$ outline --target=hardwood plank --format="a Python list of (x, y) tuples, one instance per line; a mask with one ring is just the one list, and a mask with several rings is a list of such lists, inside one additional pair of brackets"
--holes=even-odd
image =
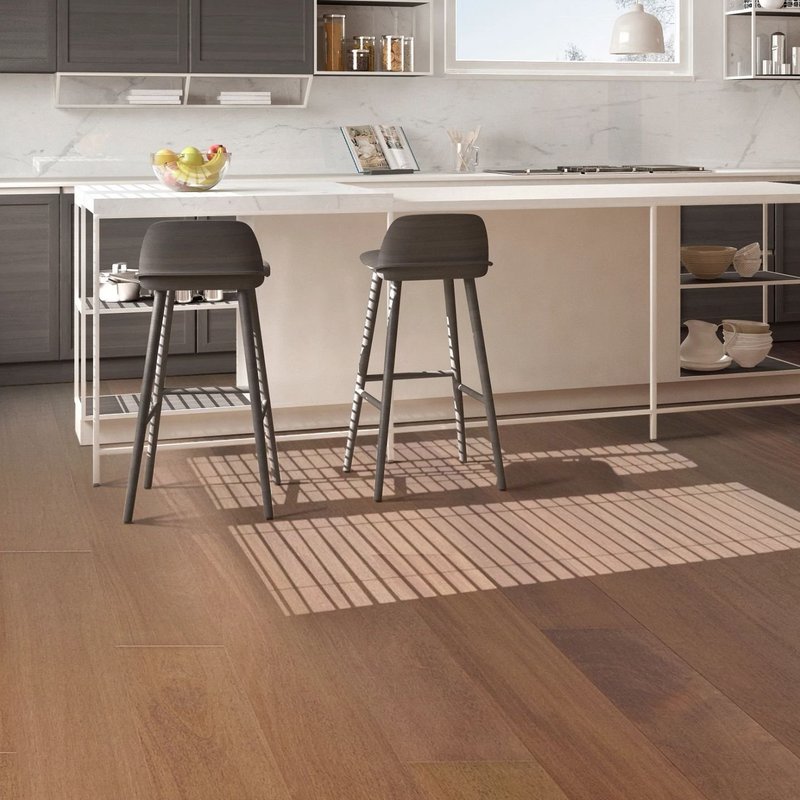
[(5, 608), (5, 634), (4, 675), (13, 677), (0, 683), (0, 707), (12, 710), (22, 796), (34, 798), (130, 797), (148, 800), (154, 796), (140, 744), (134, 729), (119, 670), (116, 665), (107, 623), (106, 608), (90, 554), (13, 553), (0, 555), (0, 607)]
[(536, 628), (525, 620), (499, 591), (424, 601), (418, 605), (420, 613), (474, 679), (481, 682), (514, 722), (519, 736), (540, 764), (570, 798), (592, 800), (641, 800), (644, 786), (648, 799), (701, 800), (702, 795), (590, 681)]
[[(730, 579), (730, 568), (726, 562), (718, 561), (593, 579), (602, 590), (625, 608), (644, 626), (794, 753), (800, 755), (800, 728), (797, 721), (797, 709), (800, 705), (800, 666), (796, 638), (787, 637), (784, 625), (788, 613), (785, 609), (775, 622), (771, 621), (772, 611), (752, 605), (755, 592), (746, 590), (741, 581)], [(767, 556), (753, 556), (736, 560), (742, 569), (762, 558), (777, 559), (788, 558), (793, 565), (797, 563), (795, 552), (789, 551)], [(780, 596), (781, 586), (777, 580), (774, 591)]]
[[(72, 431), (61, 426), (57, 434), (62, 460), (62, 470), (70, 474), (75, 486), (76, 502), (86, 509), (87, 531), (104, 591), (115, 620), (115, 643), (130, 645), (208, 645), (221, 643), (220, 621), (206, 600), (201, 568), (194, 565), (205, 558), (187, 544), (187, 533), (194, 529), (205, 508), (192, 506), (193, 495), (178, 489), (174, 491), (140, 491), (144, 504), (157, 518), (157, 522), (126, 525), (121, 520), (129, 460), (127, 456), (104, 458), (104, 485), (94, 488), (90, 482), (90, 451), (78, 446)], [(176, 460), (185, 461), (185, 456), (165, 451), (159, 455), (158, 479), (162, 484), (172, 482), (169, 464)], [(55, 415), (65, 414), (63, 398), (51, 388), (50, 398)]]
[(59, 444), (66, 419), (56, 417), (45, 394), (36, 387), (5, 387), (0, 390), (0, 440), (3, 444), (3, 467), (0, 471), (0, 506), (3, 510), (3, 523), (0, 527), (0, 551), (63, 551), (88, 549), (86, 507), (76, 501), (75, 490), (71, 477), (64, 469)]
[(263, 735), (247, 698), (239, 685), (223, 647), (193, 648), (134, 647), (117, 649), (127, 680), (127, 691), (136, 714), (137, 726), (156, 788), (154, 796), (161, 798), (210, 798), (231, 797), (240, 800), (281, 800), (289, 797), (274, 757)]
[(0, 752), (0, 797), (4, 800), (21, 800), (18, 770), (17, 769), (17, 758), (15, 753), (10, 753)]
[(552, 630), (547, 635), (615, 705), (711, 800), (782, 800), (795, 795), (800, 785), (800, 759), (766, 731), (740, 708), (646, 630)]
[(413, 763), (410, 768), (430, 800), (535, 800), (568, 800), (566, 796), (543, 769), (534, 763)]
[(352, 681), (395, 752), (402, 761), (530, 761), (531, 755), (512, 730), (508, 720), (481, 685), (476, 684), (442, 647), (439, 639), (418, 616), (413, 604), (399, 603), (377, 608), (359, 609), (334, 617), (319, 616), (312, 621), (320, 636), (328, 637), (332, 647), (338, 646), (343, 668), (350, 673)]

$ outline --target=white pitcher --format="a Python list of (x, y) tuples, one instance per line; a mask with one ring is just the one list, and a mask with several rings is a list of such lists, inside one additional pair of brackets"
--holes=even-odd
[(688, 329), (689, 333), (680, 346), (680, 355), (682, 360), (700, 364), (714, 364), (724, 357), (724, 348), (723, 343), (717, 336), (717, 331), (721, 325), (700, 320), (688, 320), (683, 323)]

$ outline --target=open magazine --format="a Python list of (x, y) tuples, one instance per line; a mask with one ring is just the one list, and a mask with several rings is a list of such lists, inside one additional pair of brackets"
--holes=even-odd
[(406, 172), (420, 170), (402, 128), (395, 125), (355, 125), (341, 128), (357, 170), (362, 173), (401, 171)]

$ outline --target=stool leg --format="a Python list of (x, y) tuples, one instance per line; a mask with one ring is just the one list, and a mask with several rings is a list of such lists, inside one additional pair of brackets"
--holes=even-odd
[(495, 409), (483, 332), (476, 288), (474, 278), (464, 279), (465, 288), (481, 384), (481, 390), (483, 397), (489, 432), (493, 453), (497, 484), (497, 488), (502, 491), (506, 489), (506, 484)]
[(260, 322), (255, 289), (248, 290), (250, 300), (252, 329), (256, 355), (256, 363), (258, 374), (258, 384), (261, 397), (263, 423), (265, 430), (267, 447), (272, 467), (272, 479), (276, 485), (281, 485), (281, 478), (271, 403)]
[(162, 291), (154, 291), (154, 299), (140, 397), (140, 403), (135, 432), (123, 518), (124, 523), (132, 522), (146, 431), (152, 406), (152, 393), (155, 376), (159, 338), (166, 305), (166, 293)]
[(343, 465), (343, 470), (346, 474), (351, 470), (363, 398), (361, 393), (365, 388), (377, 314), (383, 280), (373, 272), (370, 288), (361, 344), (360, 354), (350, 418)]
[(455, 296), (454, 280), (443, 280), (444, 288), (450, 365), (453, 376), (452, 383), (454, 410), (456, 426), (458, 455), (461, 463), (466, 462), (467, 457), (463, 394), (460, 388), (462, 382)]
[(267, 463), (266, 446), (264, 428), (264, 421), (258, 377), (257, 361), (253, 331), (252, 308), (248, 290), (239, 290), (237, 293), (241, 324), (243, 345), (246, 364), (256, 454), (258, 465), (265, 519), (273, 519), (273, 512), (270, 483)]
[(165, 306), (159, 337), (155, 372), (151, 415), (146, 438), (146, 449), (147, 455), (143, 485), (144, 489), (150, 489), (152, 485), (159, 431), (167, 363), (169, 342), (174, 304), (174, 291), (167, 291)]
[(392, 280), (389, 284), (389, 309), (383, 377), (383, 389), (381, 398), (379, 431), (377, 449), (374, 494), (374, 502), (380, 502), (382, 498), (391, 409), (399, 316), (402, 282)]

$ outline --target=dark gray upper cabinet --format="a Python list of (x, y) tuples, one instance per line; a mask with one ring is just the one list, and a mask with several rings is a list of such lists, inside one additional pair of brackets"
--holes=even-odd
[(190, 70), (197, 73), (284, 74), (311, 74), (313, 70), (314, 17), (312, 0), (191, 0), (191, 47)]
[(187, 72), (189, 67), (188, 40), (189, 0), (58, 0), (58, 71), (89, 72)]
[(53, 73), (56, 68), (56, 0), (0, 0), (0, 72), (41, 73)]
[(0, 196), (0, 240), (4, 244), (0, 250), (0, 363), (11, 363), (54, 360), (58, 358), (59, 340), (58, 264), (59, 260), (59, 197), (55, 195)]

